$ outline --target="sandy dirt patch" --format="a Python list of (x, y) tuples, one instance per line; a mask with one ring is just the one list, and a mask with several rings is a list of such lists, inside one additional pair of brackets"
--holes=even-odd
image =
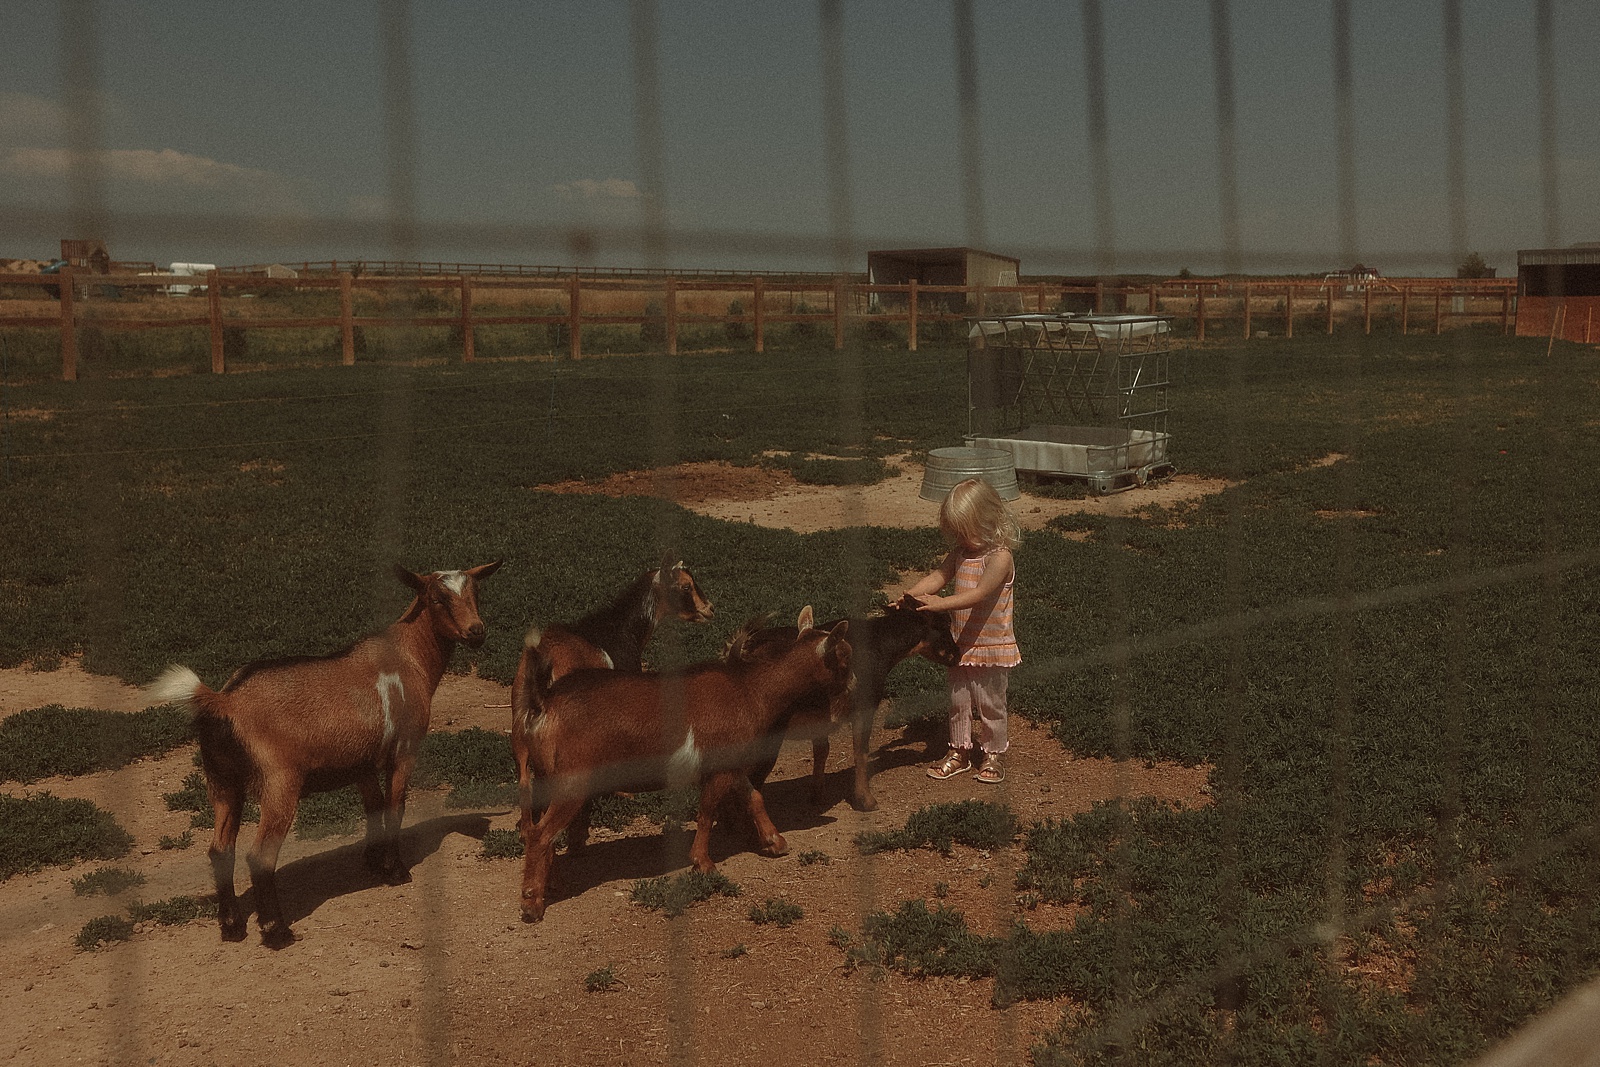
[[(935, 526), (939, 505), (919, 498), (923, 466), (904, 453), (887, 459), (900, 473), (872, 486), (814, 486), (801, 483), (786, 471), (737, 466), (723, 462), (683, 463), (659, 472), (628, 472), (592, 482), (573, 481), (539, 486), (540, 491), (613, 495), (646, 495), (675, 500), (690, 510), (709, 517), (807, 533), (856, 526), (877, 526), (908, 529)], [(1024, 529), (1044, 529), (1051, 518), (1072, 514), (1131, 516), (1153, 509), (1178, 507), (1220, 492), (1230, 484), (1226, 480), (1180, 474), (1102, 497), (1060, 500), (1025, 493), (1010, 505)]]

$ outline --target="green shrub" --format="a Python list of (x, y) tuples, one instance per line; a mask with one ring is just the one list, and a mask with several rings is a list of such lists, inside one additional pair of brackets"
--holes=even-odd
[(697, 789), (689, 788), (671, 791), (661, 790), (629, 795), (605, 794), (591, 799), (591, 824), (614, 830), (624, 830), (637, 819), (647, 819), (664, 828), (675, 828), (694, 818), (698, 810), (699, 796)]
[(1009, 846), (1018, 830), (1015, 816), (1003, 805), (979, 801), (962, 801), (926, 806), (913, 813), (902, 830), (863, 832), (856, 835), (855, 842), (862, 852), (869, 854), (891, 850), (903, 850), (927, 847), (948, 854), (955, 842), (979, 849), (996, 849)]
[(158, 756), (191, 740), (190, 713), (176, 708), (157, 708), (130, 714), (50, 705), (22, 711), (0, 721), (0, 780), (31, 782), (42, 778), (117, 769), (141, 757)]
[(740, 943), (720, 953), (723, 959), (733, 959), (740, 958), (748, 954), (748, 948), (744, 943)]
[(352, 786), (336, 790), (311, 794), (301, 797), (297, 808), (294, 826), (297, 837), (304, 840), (317, 840), (333, 836), (354, 834), (363, 828), (365, 821), (365, 810), (360, 793)]
[(516, 801), (516, 773), (509, 738), (497, 732), (472, 727), (458, 732), (434, 732), (425, 737), (420, 749), (412, 783), (415, 788), (436, 788), (445, 784), (452, 788), (445, 805), (451, 808), (467, 808), (505, 805)]
[(827, 853), (819, 850), (807, 850), (798, 854), (797, 861), (801, 866), (822, 865), (827, 865), (832, 862)]
[(635, 881), (629, 899), (645, 907), (663, 912), (669, 917), (679, 916), (692, 904), (717, 895), (736, 897), (740, 892), (739, 887), (719, 872), (705, 873), (697, 871), (690, 871), (674, 876), (665, 876)]
[(995, 953), (992, 941), (971, 933), (960, 911), (940, 905), (930, 912), (924, 900), (904, 901), (894, 915), (878, 912), (868, 916), (864, 924), (862, 942), (848, 949), (846, 961), (852, 965), (866, 963), (887, 967), (917, 977), (944, 976), (987, 977), (993, 975)]
[(188, 896), (178, 896), (152, 903), (135, 903), (128, 908), (129, 916), (135, 924), (148, 921), (163, 925), (180, 925), (199, 919), (216, 918), (217, 906), (214, 898), (203, 898)]
[(589, 973), (585, 978), (585, 990), (590, 993), (596, 993), (608, 991), (614, 988), (619, 981), (614, 971), (614, 966), (609, 964)]
[(132, 837), (117, 823), (112, 815), (87, 800), (58, 798), (47, 792), (21, 798), (0, 794), (0, 880), (49, 865), (68, 864), (83, 859), (116, 859), (126, 854), (132, 846)]
[(163, 835), (159, 838), (158, 845), (161, 850), (182, 850), (191, 847), (194, 841), (192, 830), (186, 830), (177, 836)]
[(491, 829), (486, 832), (482, 840), (481, 856), (486, 859), (500, 859), (521, 858), (525, 852), (520, 832), (513, 829)]
[(131, 939), (134, 929), (134, 922), (125, 916), (107, 915), (90, 920), (80, 930), (75, 939), (76, 946), (83, 951), (93, 951), (104, 945)]
[(76, 895), (85, 896), (98, 894), (115, 895), (145, 883), (146, 877), (142, 874), (127, 868), (115, 867), (102, 867), (86, 875), (73, 879), (71, 884)]
[(758, 925), (773, 924), (784, 929), (803, 918), (805, 912), (798, 906), (780, 898), (768, 898), (763, 905), (752, 905), (748, 913), (750, 920)]

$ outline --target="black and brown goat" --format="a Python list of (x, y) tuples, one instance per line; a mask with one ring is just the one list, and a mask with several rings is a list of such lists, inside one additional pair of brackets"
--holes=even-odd
[[(535, 669), (544, 671), (546, 687), (579, 669), (613, 669), (632, 673), (643, 669), (642, 651), (662, 620), (673, 617), (689, 623), (707, 622), (715, 613), (685, 564), (666, 556), (659, 567), (645, 571), (607, 605), (573, 622), (529, 630), (513, 679), (511, 698), (511, 745), (518, 776), (523, 821), (531, 819), (529, 749), (528, 730), (533, 712)], [(587, 805), (568, 829), (569, 847), (575, 850), (585, 846), (589, 822)], [(530, 827), (519, 825), (525, 839)]]
[[(876, 614), (849, 620), (855, 681), (848, 717), (853, 738), (854, 768), (848, 799), (857, 810), (874, 811), (878, 805), (869, 782), (869, 747), (877, 710), (886, 695), (888, 673), (901, 662), (917, 654), (944, 667), (958, 663), (960, 653), (951, 633), (948, 613), (922, 611), (915, 600), (905, 597)], [(836, 707), (813, 696), (805, 698), (790, 720), (789, 736), (811, 738), (813, 753), (811, 784), (814, 799), (822, 800), (831, 734), (843, 721)], [(768, 640), (791, 641), (796, 631), (791, 626), (760, 630), (736, 649), (731, 644), (724, 657), (769, 655)], [(751, 771), (752, 782), (759, 787), (770, 773), (777, 757), (773, 757)]]

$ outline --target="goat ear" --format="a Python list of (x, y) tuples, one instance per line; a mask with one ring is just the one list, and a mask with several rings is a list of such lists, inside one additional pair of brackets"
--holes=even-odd
[(852, 648), (846, 639), (848, 635), (849, 623), (846, 619), (835, 625), (824, 644), (825, 649), (831, 654), (841, 669), (849, 669), (852, 658)]
[(796, 624), (799, 631), (803, 632), (814, 628), (814, 617), (813, 610), (811, 605), (806, 605), (799, 613)]
[(394, 566), (395, 577), (404, 584), (420, 593), (424, 587), (424, 579), (397, 562)]
[(466, 572), (476, 580), (481, 581), (489, 577), (499, 569), (504, 560), (496, 560), (490, 563), (468, 569)]

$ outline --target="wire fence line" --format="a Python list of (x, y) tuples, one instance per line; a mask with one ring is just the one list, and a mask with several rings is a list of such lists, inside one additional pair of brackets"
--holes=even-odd
[[(397, 261), (437, 243), (475, 243), (487, 249), (537, 245), (574, 250), (585, 261), (611, 249), (638, 252), (649, 269), (664, 269), (675, 252), (831, 254), (842, 271), (866, 249), (894, 243), (858, 235), (851, 198), (843, 0), (819, 0), (829, 233), (682, 232), (666, 224), (670, 185), (663, 157), (660, 13), (652, 0), (629, 0), (629, 23), (638, 161), (646, 213), (643, 228), (470, 225), (422, 221), (417, 214), (416, 173), (419, 162), (410, 5), (404, 0), (384, 0), (380, 9), (388, 217), (380, 222), (175, 216), (111, 211), (106, 205), (98, 90), (101, 65), (98, 8), (91, 0), (66, 0), (62, 40), (72, 164), (70, 218), (78, 231), (206, 237), (243, 231), (281, 238), (314, 231), (350, 242), (380, 244)], [(1128, 703), (1115, 681), (1142, 657), (1197, 642), (1221, 641), (1227, 653), (1230, 714), (1218, 781), (1227, 857), (1221, 912), (1234, 915), (1243, 889), (1239, 869), (1246, 636), (1259, 628), (1320, 617), (1346, 621), (1363, 611), (1426, 603), (1446, 604), (1447, 705), (1459, 706), (1466, 666), (1466, 593), (1535, 581), (1542, 594), (1541, 624), (1553, 627), (1563, 576), (1600, 564), (1600, 553), (1560, 551), (1557, 514), (1549, 506), (1541, 516), (1544, 544), (1536, 559), (1457, 575), (1450, 579), (1245, 609), (1245, 517), (1232, 513), (1222, 584), (1229, 609), (1222, 617), (1141, 637), (1126, 628), (1127, 575), (1113, 568), (1108, 592), (1118, 631), (1093, 651), (1044, 656), (1037, 677), (1104, 667), (1114, 679), (1109, 715), (1120, 756), (1127, 757)], [(1125, 265), (1219, 252), (1227, 270), (1280, 265), (1300, 256), (1246, 251), (1241, 241), (1233, 30), (1228, 0), (1210, 0), (1222, 247), (1218, 249), (1131, 249), (1119, 247), (1111, 197), (1111, 143), (1103, 14), (1098, 0), (1081, 0), (1094, 238), (1092, 247), (1025, 249), (1043, 262), (1086, 265), (1105, 275)], [(970, 0), (953, 0), (954, 77), (958, 104), (953, 165), (961, 175), (963, 222), (968, 243), (981, 248), (986, 238), (976, 13)], [(1351, 94), (1357, 71), (1350, 0), (1331, 0), (1339, 253), (1353, 263), (1365, 253), (1358, 227), (1357, 128)], [(1443, 266), (1458, 263), (1470, 245), (1467, 223), (1461, 4), (1444, 0), (1440, 6), (1447, 112), (1446, 208), (1450, 248), (1425, 255)], [(1528, 835), (1525, 849), (1472, 879), (1512, 878), (1554, 853), (1594, 846), (1600, 824), (1591, 822), (1552, 839), (1540, 836), (1536, 810), (1544, 745), (1550, 744), (1548, 664), (1531, 669), (1533, 737), (1521, 817)], [(417, 425), (409, 416), (420, 387), (384, 390), (384, 425), (372, 433), (209, 444), (205, 448), (304, 445), (363, 439), (385, 440), (390, 487), (400, 488), (410, 467), (409, 447), (421, 436), (575, 417), (548, 412), (463, 426)], [(1540, 125), (1541, 208), (1546, 246), (1556, 246), (1561, 234), (1553, 10), (1550, 0), (1535, 0)], [(1332, 651), (1337, 681), (1330, 742), (1335, 826), (1341, 828), (1349, 795), (1355, 653), (1342, 623)], [(1326, 867), (1327, 923), (1262, 951), (1287, 953), (1308, 945), (1327, 947), (1378, 920), (1383, 909), (1349, 910), (1341, 888), (1346, 876), (1342, 834), (1335, 832)], [(681, 923), (673, 923), (668, 964), (673, 976), (669, 1063), (693, 1063), (698, 1058), (690, 1018), (700, 998)], [(675, 379), (660, 369), (649, 409), (625, 413), (646, 422), (657, 469), (677, 462), (681, 421), (709, 411), (677, 397)], [(1223, 987), (1240, 966), (1237, 944), (1225, 938), (1231, 952), (1213, 974), (1113, 1012), (1113, 1028), (1130, 1034), (1196, 986)], [(843, 356), (835, 363), (842, 437), (855, 442), (866, 436), (862, 402), (875, 397), (858, 364)], [(447, 979), (427, 985), (426, 1062), (453, 1063)], [(884, 1059), (881, 997), (868, 982), (853, 1007), (858, 1063)], [(451, 921), (438, 873), (423, 863), (423, 921), (437, 931)], [(102, 458), (181, 449), (88, 450), (7, 457), (9, 461)], [(995, 1016), (1002, 1062), (1024, 1061), (1011, 1012)], [(859, 860), (856, 888), (862, 917), (871, 912), (878, 888), (871, 856)], [(114, 576), (100, 574), (102, 626), (121, 626)], [(1542, 468), (1553, 479), (1569, 460), (1562, 432), (1552, 427)], [(0, 225), (40, 227), (55, 222), (53, 213), (6, 207)], [(1335, 569), (1347, 591), (1357, 564), (1348, 536), (1336, 542)], [(394, 545), (396, 514), (373, 515), (367, 538)], [(1414, 910), (1438, 904), (1450, 886), (1412, 894), (1392, 907)], [(434, 936), (424, 965), (443, 980), (454, 965)], [(1461, 722), (1456, 721), (1445, 773), (1457, 789)], [(130, 1016), (119, 1051), (129, 1060), (139, 1048), (137, 1016)], [(1451, 544), (1467, 550), (1470, 515), (1452, 515)], [(669, 516), (655, 532), (660, 544), (676, 545), (682, 532)], [(864, 572), (866, 547), (858, 538), (844, 563)], [(123, 1004), (139, 1004), (138, 986), (130, 979), (117, 992)], [(1340, 472), (1343, 500), (1355, 504), (1353, 474)], [(1238, 401), (1243, 368), (1235, 361), (1228, 385)], [(97, 397), (71, 415), (114, 410)], [(678, 865), (681, 841), (669, 836), (667, 863)], [(254, 403), (308, 399), (286, 396), (232, 401)], [(1500, 949), (1502, 961), (1519, 948), (1509, 943)], [(1465, 390), (1465, 360), (1455, 381)]]

